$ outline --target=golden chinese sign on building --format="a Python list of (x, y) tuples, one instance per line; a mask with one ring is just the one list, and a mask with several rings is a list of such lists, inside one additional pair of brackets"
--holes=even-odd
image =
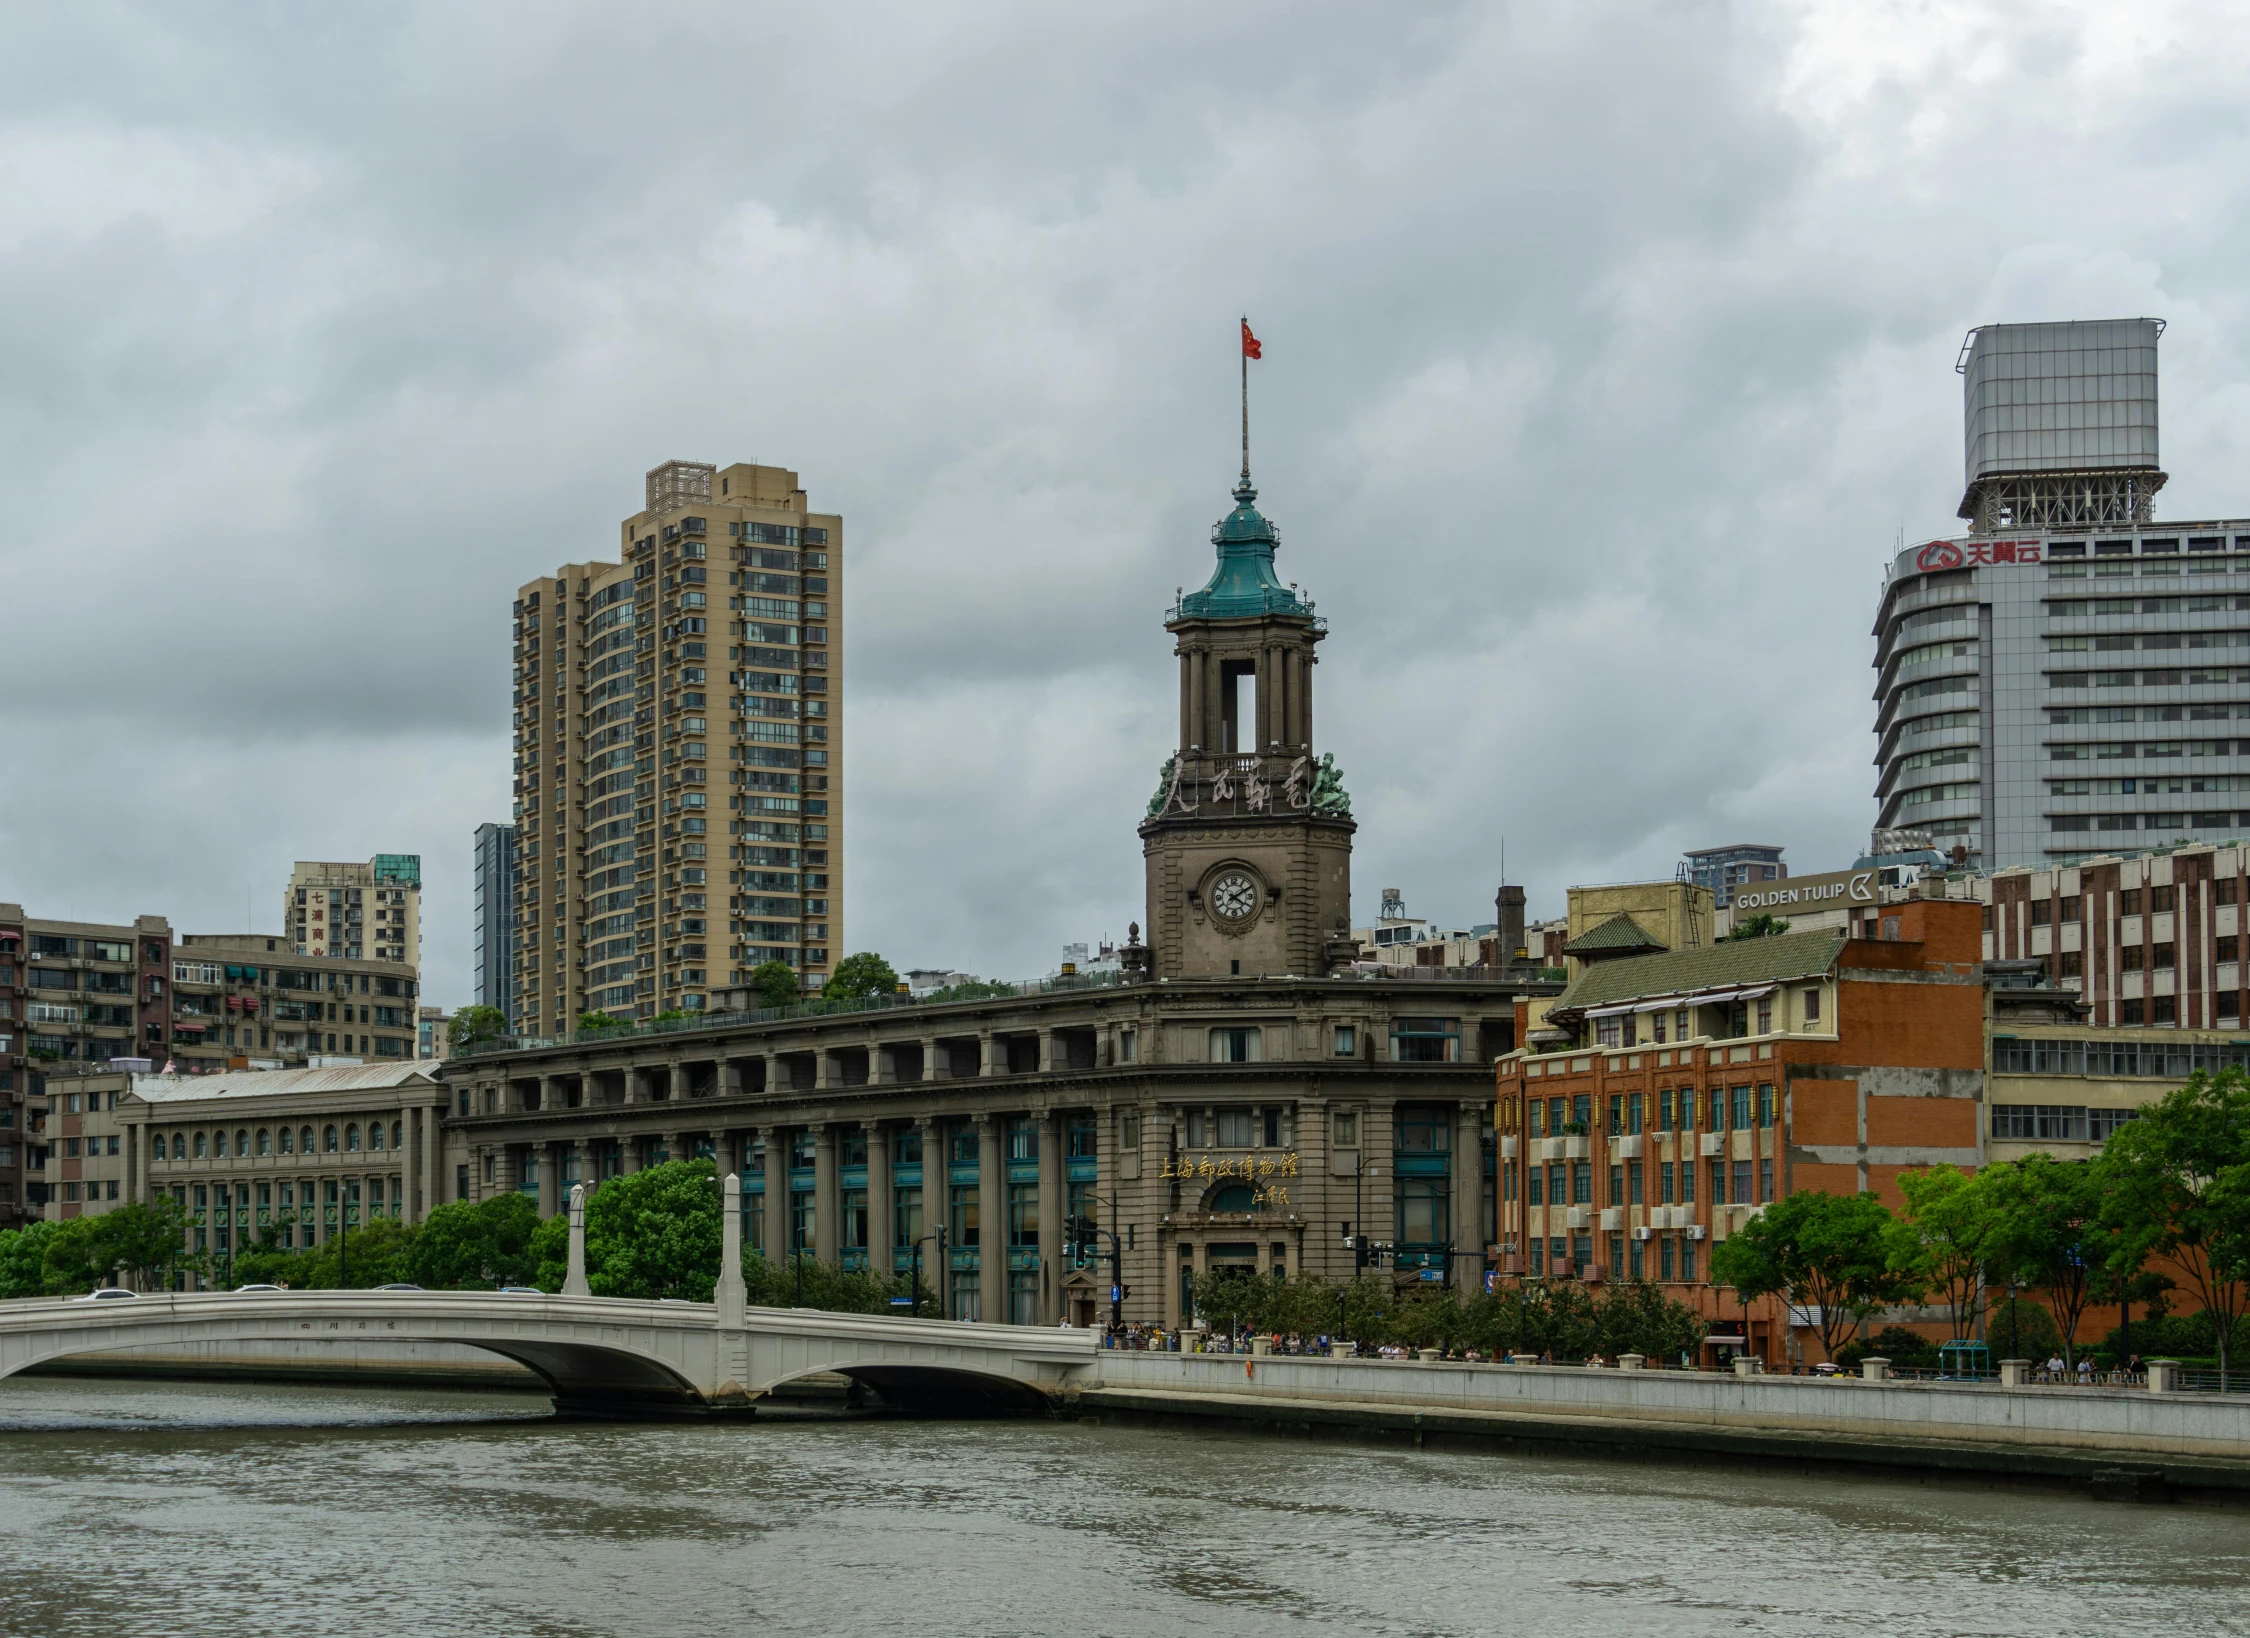
[(1239, 1181), (1265, 1182), (1277, 1177), (1292, 1178), (1299, 1175), (1298, 1152), (1290, 1151), (1275, 1157), (1214, 1158), (1207, 1154), (1199, 1158), (1182, 1155), (1175, 1160), (1167, 1160), (1160, 1175), (1162, 1179), (1186, 1182)]

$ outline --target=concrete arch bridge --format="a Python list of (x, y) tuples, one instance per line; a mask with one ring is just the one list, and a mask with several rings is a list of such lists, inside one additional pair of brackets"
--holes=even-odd
[(715, 1304), (480, 1292), (335, 1292), (158, 1294), (115, 1300), (39, 1300), (0, 1304), (0, 1377), (68, 1356), (144, 1346), (252, 1341), (449, 1342), (476, 1347), (521, 1363), (551, 1386), (558, 1410), (612, 1417), (748, 1410), (783, 1382), (815, 1373), (838, 1372), (902, 1409), (975, 1411), (1042, 1407), (1095, 1363), (1095, 1332), (746, 1307), (725, 1324)]
[(617, 1416), (747, 1410), (790, 1379), (821, 1373), (842, 1374), (900, 1409), (968, 1411), (1042, 1407), (1095, 1365), (1097, 1336), (1092, 1330), (959, 1323), (906, 1317), (749, 1307), (743, 1297), (739, 1176), (723, 1179), (722, 1260), (715, 1304), (607, 1298), (590, 1294), (585, 1259), (585, 1189), (574, 1186), (569, 1201), (569, 1261), (564, 1290), (557, 1296), (487, 1292), (342, 1291), (161, 1294), (122, 1299), (0, 1303), (0, 1379), (54, 1359), (139, 1346), (244, 1341), (451, 1342), (483, 1349), (522, 1364), (550, 1384), (560, 1411)]

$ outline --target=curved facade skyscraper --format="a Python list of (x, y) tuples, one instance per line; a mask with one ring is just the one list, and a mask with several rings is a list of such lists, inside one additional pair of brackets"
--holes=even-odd
[(1967, 535), (1908, 547), (1891, 562), (1875, 626), (1879, 826), (1924, 830), (1942, 851), (1965, 850), (1968, 864), (1987, 871), (2250, 833), (2250, 519), (2158, 524), (2150, 500), (2166, 478), (2158, 464), (2155, 365), (2161, 320), (1981, 326), (1964, 346)]

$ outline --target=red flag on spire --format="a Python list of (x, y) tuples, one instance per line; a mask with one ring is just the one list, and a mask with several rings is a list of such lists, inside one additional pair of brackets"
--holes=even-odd
[(1254, 335), (1245, 319), (1241, 326), (1241, 337), (1243, 356), (1248, 359), (1262, 359), (1262, 344)]

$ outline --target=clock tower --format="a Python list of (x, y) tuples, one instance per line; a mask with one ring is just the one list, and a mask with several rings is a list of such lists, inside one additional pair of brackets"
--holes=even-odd
[(1312, 685), (1317, 646), (1327, 632), (1311, 601), (1278, 580), (1273, 566), (1279, 533), (1258, 511), (1246, 461), (1232, 512), (1213, 531), (1218, 561), (1207, 585), (1181, 598), (1166, 622), (1179, 658), (1179, 738), (1140, 828), (1144, 849), (1151, 976), (1162, 980), (1278, 976), (1323, 977), (1358, 954), (1350, 936), (1350, 854), (1355, 825), (1334, 760), (1314, 751)]

